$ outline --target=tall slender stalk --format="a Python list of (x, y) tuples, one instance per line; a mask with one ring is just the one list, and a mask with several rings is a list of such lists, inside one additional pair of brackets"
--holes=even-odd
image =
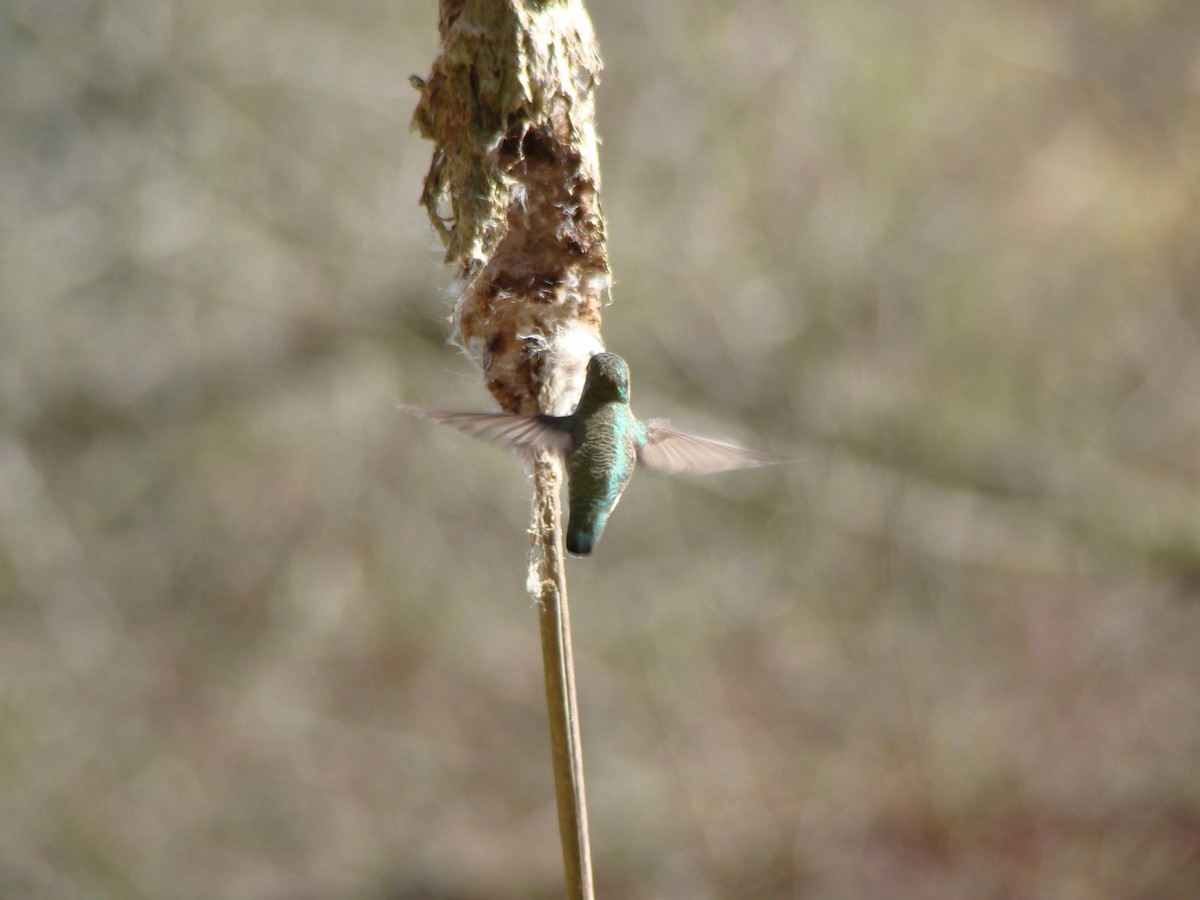
[[(456, 340), (482, 368), (486, 385), (503, 410), (515, 413), (570, 413), (579, 395), (588, 357), (602, 348), (599, 334), (601, 297), (610, 284), (604, 222), (599, 203), (599, 172), (593, 96), (600, 69), (598, 49), (582, 0), (441, 0), (439, 30), (443, 42), (428, 79), (412, 79), (421, 94), (413, 125), (436, 144), (422, 199), (462, 283), (453, 318)], [(591, 898), (592, 885), (579, 724), (572, 662), (560, 507), (561, 467), (558, 460), (540, 453), (533, 462), (533, 523), (528, 586), (540, 618), (556, 789), (569, 897)]]
[(544, 452), (534, 462), (534, 555), (540, 582), (536, 588), (558, 814), (568, 895), (572, 898), (591, 898), (593, 889), (582, 752), (575, 684), (562, 538), (560, 493), (561, 467), (558, 459)]

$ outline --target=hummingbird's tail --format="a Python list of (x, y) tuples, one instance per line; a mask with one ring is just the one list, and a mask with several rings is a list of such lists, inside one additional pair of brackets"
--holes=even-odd
[(571, 554), (577, 556), (585, 556), (590, 554), (594, 548), (603, 530), (607, 517), (606, 515), (597, 515), (595, 511), (585, 507), (584, 509), (571, 509), (565, 541), (567, 551)]
[(598, 537), (592, 529), (576, 529), (569, 526), (566, 538), (566, 548), (569, 553), (576, 556), (585, 556), (591, 553)]

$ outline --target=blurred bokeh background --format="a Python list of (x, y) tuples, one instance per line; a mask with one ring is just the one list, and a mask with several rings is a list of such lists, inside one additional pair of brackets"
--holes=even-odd
[[(1200, 12), (1195, 0), (1044, 2), (605, 0), (591, 5), (607, 68), (597, 103), (615, 285), (604, 337), (633, 367), (635, 410), (795, 457), (791, 465), (706, 479), (637, 478), (592, 560), (571, 562), (572, 607), (598, 890), (618, 898), (1180, 898), (1200, 896)], [(411, 74), (425, 74), (437, 49), (434, 1), (9, 0), (0, 7), (0, 896), (19, 898), (524, 898), (562, 895), (535, 615), (524, 592), (528, 483), (511, 456), (397, 413), (400, 400), (468, 409), (489, 406), (472, 365), (447, 343), (450, 273), (416, 200), (431, 148), (410, 132)]]

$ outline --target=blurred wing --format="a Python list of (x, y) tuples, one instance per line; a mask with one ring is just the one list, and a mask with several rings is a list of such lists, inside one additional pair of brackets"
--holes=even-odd
[(716, 439), (697, 436), (671, 428), (664, 423), (649, 422), (646, 426), (646, 440), (639, 450), (639, 461), (649, 469), (672, 474), (706, 474), (735, 469), (755, 467), (781, 462), (781, 458)]
[(561, 424), (564, 420), (560, 417), (548, 416), (525, 416), (500, 413), (469, 413), (445, 411), (422, 407), (403, 405), (399, 408), (412, 415), (451, 427), (483, 440), (507, 446), (552, 449), (564, 454), (571, 449), (571, 438), (567, 431), (562, 430)]

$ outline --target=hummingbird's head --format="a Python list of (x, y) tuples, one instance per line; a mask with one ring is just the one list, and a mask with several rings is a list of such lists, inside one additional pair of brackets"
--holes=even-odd
[(598, 402), (617, 402), (628, 403), (630, 394), (629, 385), (629, 370), (625, 361), (615, 354), (604, 352), (592, 356), (589, 361), (583, 396)]

